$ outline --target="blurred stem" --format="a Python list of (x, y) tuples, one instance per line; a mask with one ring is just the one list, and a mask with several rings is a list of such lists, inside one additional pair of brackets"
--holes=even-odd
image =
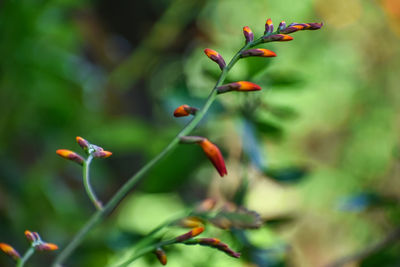
[[(227, 66), (223, 69), (217, 82), (207, 99), (204, 105), (196, 114), (193, 118), (174, 138), (162, 151), (145, 165), (124, 184), (114, 195), (102, 210), (98, 210), (88, 221), (75, 236), (72, 240), (62, 251), (55, 260), (52, 266), (56, 267), (60, 267), (61, 265), (70, 255), (83, 240), (89, 231), (104, 219), (119, 203), (125, 196), (144, 176), (148, 171), (170, 152), (179, 144), (180, 137), (188, 135), (199, 123), (217, 97), (217, 87), (223, 84), (229, 71), (240, 58), (241, 52), (257, 45), (263, 43), (263, 37), (248, 43), (236, 53)], [(268, 34), (268, 35), (277, 34), (275, 33)]]
[(102, 205), (100, 201), (97, 198), (90, 184), (90, 176), (89, 174), (90, 164), (93, 158), (92, 154), (91, 156), (90, 154), (83, 165), (83, 181), (85, 189), (90, 199), (96, 208), (98, 210), (102, 210)]
[(35, 250), (35, 249), (32, 245), (25, 253), (21, 259), (17, 262), (16, 267), (23, 267), (27, 260), (34, 254)]

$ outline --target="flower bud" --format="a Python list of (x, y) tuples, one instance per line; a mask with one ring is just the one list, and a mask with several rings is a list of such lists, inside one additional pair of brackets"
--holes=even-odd
[(261, 87), (258, 85), (254, 83), (246, 81), (238, 81), (240, 82), (236, 82), (223, 85), (218, 87), (217, 90), (218, 94), (220, 94), (232, 91), (256, 91), (261, 90)]
[(80, 147), (86, 151), (88, 150), (90, 143), (86, 140), (81, 137), (77, 136), (76, 139), (76, 140)]
[(204, 51), (207, 56), (208, 57), (212, 60), (218, 64), (221, 70), (226, 66), (226, 64), (223, 58), (220, 54), (213, 50), (208, 48), (204, 50)]
[(39, 245), (35, 246), (35, 249), (39, 251), (51, 251), (59, 249), (57, 248), (59, 247), (55, 244), (51, 243), (40, 243)]
[(96, 151), (92, 153), (92, 156), (96, 158), (107, 158), (111, 156), (112, 154), (112, 152), (103, 150), (98, 150), (100, 151)]
[(273, 34), (275, 35), (265, 36), (264, 35), (263, 40), (264, 44), (265, 42), (280, 41), (289, 41), (293, 40), (293, 37), (290, 36), (285, 34)]
[(278, 27), (278, 31), (280, 32), (286, 28), (286, 22), (285, 21), (281, 21)]
[(182, 242), (192, 238), (199, 235), (204, 231), (204, 227), (202, 226), (203, 227), (198, 227), (194, 228), (190, 231), (186, 233), (175, 238), (175, 241), (178, 242)]
[(274, 29), (274, 27), (271, 19), (269, 19), (271, 18), (267, 19), (265, 26), (265, 30), (264, 35), (272, 33)]
[(40, 238), (40, 237), (37, 232), (32, 232), (28, 230), (27, 229), (24, 233), (26, 237), (29, 242), (29, 243), (33, 243), (41, 239)]
[(246, 43), (252, 42), (254, 39), (254, 35), (250, 28), (248, 26), (244, 26), (246, 27), (243, 27), (243, 33), (245, 37), (246, 41)]
[(154, 252), (156, 255), (158, 259), (162, 265), (166, 265), (167, 263), (167, 257), (165, 251), (161, 248), (157, 248)]
[(11, 246), (5, 243), (0, 243), (0, 250), (4, 252), (5, 254), (9, 256), (14, 260), (16, 261), (20, 259), (21, 257), (19, 253)]
[(191, 107), (187, 105), (182, 105), (175, 109), (174, 113), (174, 117), (182, 117), (191, 115), (195, 115), (198, 110), (197, 108)]
[(227, 173), (227, 172), (223, 156), (219, 149), (215, 144), (211, 143), (208, 139), (205, 139), (198, 143), (202, 148), (204, 152), (216, 169), (221, 177), (228, 174)]
[(204, 226), (203, 221), (203, 220), (197, 217), (193, 216), (190, 216), (183, 219), (178, 222), (178, 225), (185, 228), (191, 228), (202, 227)]
[(274, 52), (267, 49), (257, 48), (259, 49), (252, 49), (246, 50), (241, 52), (241, 56), (244, 57), (254, 56), (263, 57), (276, 57), (276, 55)]
[(186, 241), (185, 244), (190, 245), (194, 245), (198, 244), (204, 246), (215, 248), (223, 252), (232, 257), (239, 258), (241, 254), (232, 250), (227, 244), (221, 242), (219, 239), (215, 238), (197, 238), (197, 239)]
[(83, 165), (84, 160), (81, 156), (74, 152), (66, 149), (58, 149), (56, 152), (58, 155), (64, 158), (75, 162), (81, 165)]

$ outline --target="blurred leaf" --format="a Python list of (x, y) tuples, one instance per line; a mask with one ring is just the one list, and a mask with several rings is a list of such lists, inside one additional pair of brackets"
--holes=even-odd
[(256, 166), (261, 171), (264, 167), (264, 162), (263, 164), (264, 159), (263, 154), (260, 148), (261, 147), (258, 139), (256, 135), (254, 125), (251, 121), (244, 119), (242, 121), (243, 128), (242, 130), (243, 148), (244, 152), (254, 166)]
[(278, 140), (282, 139), (284, 132), (284, 130), (281, 125), (277, 122), (270, 120), (262, 119), (264, 120), (259, 119), (255, 119), (253, 122), (257, 130), (258, 131), (263, 134), (271, 138)]
[(273, 106), (269, 105), (268, 108), (269, 111), (274, 115), (280, 118), (280, 119), (291, 120), (298, 118), (299, 115), (297, 111), (294, 109), (290, 107), (286, 106)]
[(208, 220), (219, 228), (224, 229), (236, 228), (237, 229), (253, 229), (261, 227), (262, 221), (260, 215), (254, 211), (250, 211), (243, 207), (237, 207), (232, 204), (231, 205), (227, 205), (213, 217)]
[(282, 168), (269, 168), (264, 171), (265, 174), (269, 177), (279, 182), (286, 183), (296, 183), (300, 182), (306, 177), (309, 172), (307, 168), (306, 167), (296, 166), (290, 166), (292, 167)]
[(364, 211), (369, 208), (376, 207), (381, 207), (396, 206), (399, 204), (399, 200), (395, 198), (383, 196), (377, 193), (371, 192), (364, 192), (356, 194), (341, 198), (339, 201), (338, 208), (343, 211), (358, 212)]
[(295, 72), (286, 72), (280, 71), (282, 72), (275, 72), (269, 73), (261, 78), (261, 82), (263, 82), (272, 86), (276, 89), (298, 90), (303, 88), (304, 87), (300, 86), (303, 82), (304, 81), (302, 77), (298, 74)]

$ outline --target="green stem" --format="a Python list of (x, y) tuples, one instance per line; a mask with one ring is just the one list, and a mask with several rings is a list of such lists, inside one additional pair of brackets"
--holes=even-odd
[(90, 164), (93, 158), (92, 154), (91, 156), (90, 154), (83, 165), (83, 179), (84, 187), (90, 199), (98, 211), (102, 209), (102, 205), (100, 201), (97, 198), (90, 184), (90, 176), (89, 174)]
[(27, 260), (34, 254), (35, 250), (35, 249), (32, 245), (25, 253), (21, 259), (17, 262), (16, 267), (23, 267)]
[(240, 58), (241, 52), (257, 45), (263, 42), (262, 37), (245, 45), (240, 51), (236, 53), (227, 66), (223, 69), (217, 82), (207, 99), (203, 107), (198, 111), (194, 117), (174, 138), (162, 151), (145, 165), (124, 184), (114, 195), (102, 210), (98, 210), (75, 236), (72, 240), (62, 251), (58, 256), (53, 263), (52, 267), (60, 267), (61, 265), (70, 255), (82, 241), (89, 231), (99, 223), (112, 211), (125, 196), (144, 176), (148, 171), (170, 152), (177, 146), (180, 140), (180, 137), (187, 135), (195, 128), (204, 116), (216, 98), (217, 94), (216, 88), (223, 83), (229, 71)]

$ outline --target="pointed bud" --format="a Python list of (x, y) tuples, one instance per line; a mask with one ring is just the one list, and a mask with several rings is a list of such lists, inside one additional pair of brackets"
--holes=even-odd
[(218, 94), (220, 94), (232, 91), (246, 91), (244, 92), (251, 91), (257, 91), (261, 90), (261, 87), (258, 85), (254, 83), (246, 81), (238, 81), (240, 82), (236, 82), (223, 85), (218, 87), (217, 90)]
[(295, 32), (301, 30), (316, 30), (320, 29), (323, 25), (323, 23), (300, 23), (302, 24), (297, 23), (294, 23), (290, 24), (288, 28), (287, 28), (282, 31), (281, 32), (286, 34)]
[(55, 244), (51, 243), (42, 243), (40, 244), (36, 246), (35, 245), (36, 250), (41, 251), (51, 251), (59, 249), (57, 248), (59, 247)]
[(252, 49), (246, 50), (241, 52), (241, 56), (244, 57), (254, 56), (263, 57), (276, 57), (276, 55), (274, 52), (267, 49), (257, 48), (259, 49)]
[(323, 23), (306, 23), (306, 25), (309, 25), (304, 29), (309, 30), (316, 30), (320, 29), (323, 25)]
[(215, 238), (197, 238), (197, 239), (186, 241), (185, 244), (190, 245), (194, 245), (198, 244), (204, 246), (215, 248), (223, 252), (232, 257), (239, 258), (241, 254), (232, 250), (227, 244), (221, 242), (219, 239)]
[(174, 113), (174, 117), (182, 117), (191, 115), (195, 115), (198, 110), (197, 108), (191, 107), (187, 105), (182, 105), (175, 109)]
[(183, 219), (178, 222), (178, 225), (185, 228), (191, 228), (202, 227), (204, 226), (203, 221), (203, 220), (198, 217), (192, 216), (190, 216)]
[(167, 263), (167, 257), (165, 251), (161, 248), (157, 248), (154, 252), (156, 255), (158, 259), (162, 265), (166, 265)]
[(226, 64), (223, 58), (220, 54), (213, 50), (208, 48), (204, 50), (204, 51), (207, 56), (208, 57), (212, 60), (218, 64), (221, 70), (226, 66)]
[(263, 37), (263, 42), (266, 43), (264, 42), (281, 41), (289, 41), (293, 40), (293, 37), (290, 36), (285, 34), (276, 34), (272, 35)]
[(246, 27), (243, 27), (243, 33), (245, 37), (246, 41), (246, 43), (252, 42), (254, 39), (254, 35), (250, 28), (248, 26), (244, 26)]
[(64, 149), (58, 149), (56, 152), (58, 155), (64, 158), (75, 162), (81, 165), (83, 165), (84, 160), (81, 156), (74, 152), (70, 150)]
[(82, 149), (86, 151), (88, 150), (90, 143), (86, 140), (81, 137), (77, 136), (76, 139), (77, 142)]
[(112, 154), (112, 152), (103, 150), (98, 150), (100, 151), (96, 151), (92, 153), (92, 156), (96, 158), (107, 158), (111, 156)]
[(40, 238), (39, 236), (36, 232), (32, 232), (28, 230), (27, 229), (24, 233), (26, 237), (30, 244), (31, 243), (32, 243), (37, 241), (41, 239)]
[(204, 152), (216, 169), (221, 177), (228, 174), (227, 173), (227, 172), (223, 156), (219, 149), (215, 144), (211, 143), (208, 139), (205, 139), (198, 143), (202, 148)]
[(178, 242), (182, 242), (192, 238), (199, 235), (204, 231), (204, 227), (198, 227), (194, 228), (190, 231), (186, 233), (175, 238), (175, 241)]
[(285, 21), (281, 21), (278, 27), (278, 31), (280, 32), (286, 28), (286, 22)]
[(272, 33), (274, 29), (274, 27), (271, 19), (269, 19), (271, 18), (267, 19), (265, 26), (265, 30), (264, 35)]
[(14, 260), (16, 261), (20, 259), (21, 257), (19, 253), (11, 246), (5, 243), (0, 243), (0, 250), (4, 252), (5, 254), (9, 256)]

